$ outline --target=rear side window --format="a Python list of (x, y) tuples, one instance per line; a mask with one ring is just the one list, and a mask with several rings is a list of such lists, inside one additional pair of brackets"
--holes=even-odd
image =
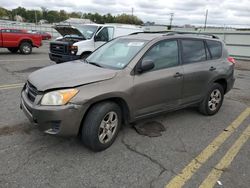
[(187, 64), (201, 61), (205, 61), (206, 59), (206, 55), (205, 46), (203, 40), (194, 40), (186, 39), (181, 41), (182, 45), (182, 56), (184, 64)]
[(221, 57), (222, 53), (222, 47), (221, 42), (208, 40), (207, 41), (206, 40), (207, 44), (212, 56), (212, 59), (217, 59)]

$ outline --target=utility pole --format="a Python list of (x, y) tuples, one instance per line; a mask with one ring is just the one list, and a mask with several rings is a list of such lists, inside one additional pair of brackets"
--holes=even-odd
[(173, 19), (174, 15), (174, 13), (170, 13), (170, 24), (169, 28), (171, 31)]
[(208, 12), (208, 8), (206, 11), (205, 17), (204, 30), (205, 32), (207, 23)]
[(35, 22), (37, 26), (37, 13), (35, 9)]
[(134, 8), (132, 6), (132, 17), (134, 13)]

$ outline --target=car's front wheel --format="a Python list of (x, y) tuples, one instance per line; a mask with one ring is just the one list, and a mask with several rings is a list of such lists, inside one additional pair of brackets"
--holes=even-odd
[(84, 145), (90, 149), (94, 151), (100, 151), (104, 150), (109, 147), (113, 143), (116, 138), (118, 133), (121, 126), (122, 113), (120, 108), (116, 103), (112, 102), (102, 102), (93, 106), (89, 111), (83, 123), (83, 126), (81, 132), (81, 139)]
[(213, 83), (213, 84), (209, 89), (206, 96), (205, 97), (201, 103), (199, 109), (200, 112), (205, 115), (212, 115), (216, 114), (219, 110), (223, 102), (224, 96), (224, 91), (223, 87), (219, 84), (217, 83)]

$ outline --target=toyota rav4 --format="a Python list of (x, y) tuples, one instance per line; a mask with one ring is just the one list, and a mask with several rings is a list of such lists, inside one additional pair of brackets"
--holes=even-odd
[(83, 144), (94, 151), (100, 151), (109, 147), (114, 141), (122, 124), (136, 121), (143, 118), (148, 118), (162, 113), (196, 105), (201, 113), (208, 115), (213, 115), (218, 112), (222, 104), (224, 95), (234, 86), (234, 59), (229, 56), (224, 43), (214, 36), (201, 35), (170, 32), (171, 33), (138, 33), (114, 39), (96, 50), (85, 60), (79, 60), (62, 64), (50, 66), (39, 70), (30, 75), (21, 95), (21, 107), (29, 119), (36, 124), (43, 131), (49, 134), (69, 136), (80, 135)]

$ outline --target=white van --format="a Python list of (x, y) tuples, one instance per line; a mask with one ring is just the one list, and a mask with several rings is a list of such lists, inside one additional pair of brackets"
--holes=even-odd
[(49, 55), (51, 60), (57, 62), (55, 63), (60, 63), (79, 59), (83, 59), (92, 53), (95, 49), (114, 38), (121, 36), (130, 34), (138, 32), (143, 32), (143, 29), (140, 27), (132, 25), (113, 24), (105, 25), (107, 24), (102, 25), (98, 24), (85, 24), (83, 25), (57, 25), (53, 28), (58, 31), (62, 36), (58, 38), (54, 41), (50, 43), (50, 51)]

